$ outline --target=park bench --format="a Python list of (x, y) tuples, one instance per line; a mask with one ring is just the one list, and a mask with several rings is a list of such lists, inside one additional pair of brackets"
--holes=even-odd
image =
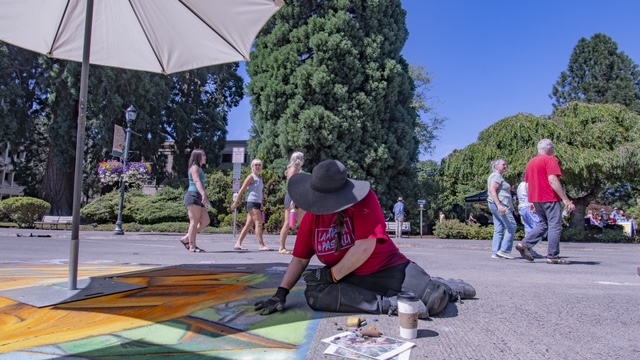
[[(395, 235), (396, 233), (396, 222), (386, 222), (386, 230), (389, 235)], [(402, 233), (405, 233), (410, 234), (411, 230), (410, 222), (406, 221), (402, 223)]]
[(54, 229), (59, 229), (59, 225), (64, 225), (65, 230), (72, 224), (73, 218), (72, 216), (55, 216), (45, 215), (42, 219), (42, 221), (38, 221), (34, 222), (36, 228), (44, 229), (47, 224), (49, 229)]

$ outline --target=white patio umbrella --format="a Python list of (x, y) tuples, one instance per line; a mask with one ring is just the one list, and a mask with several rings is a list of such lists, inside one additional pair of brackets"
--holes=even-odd
[(284, 4), (283, 0), (100, 0), (95, 2), (91, 0), (0, 0), (0, 40), (10, 44), (60, 59), (82, 62), (75, 168), (71, 246), (68, 290), (76, 290), (79, 241), (79, 221), (82, 180), (83, 151), (85, 135), (87, 87), (90, 63), (101, 65), (168, 74), (211, 65), (248, 60), (255, 37), (270, 18)]

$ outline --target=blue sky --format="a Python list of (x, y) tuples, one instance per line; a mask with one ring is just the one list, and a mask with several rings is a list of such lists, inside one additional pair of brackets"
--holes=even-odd
[[(402, 53), (409, 63), (424, 66), (434, 77), (430, 96), (438, 114), (448, 119), (438, 136), (434, 153), (420, 158), (439, 161), (455, 149), (461, 149), (476, 141), (480, 132), (503, 118), (522, 112), (548, 116), (552, 110), (552, 102), (549, 95), (561, 72), (566, 70), (572, 51), (581, 37), (589, 38), (596, 33), (604, 33), (617, 42), (619, 49), (631, 57), (636, 64), (640, 64), (640, 0), (540, 0), (530, 1), (498, 0), (402, 0), (406, 12), (409, 37)], [(229, 114), (228, 139), (248, 139), (250, 125), (250, 103), (248, 97)], [(241, 74), (249, 81), (242, 63)]]

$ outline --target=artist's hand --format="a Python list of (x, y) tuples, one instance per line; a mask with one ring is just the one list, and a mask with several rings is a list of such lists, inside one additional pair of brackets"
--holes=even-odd
[(330, 267), (324, 267), (311, 270), (307, 270), (303, 272), (302, 276), (307, 285), (317, 285), (331, 283), (335, 283), (333, 275)]
[(282, 287), (278, 287), (276, 294), (272, 298), (265, 300), (258, 301), (254, 305), (254, 310), (259, 312), (261, 316), (262, 315), (268, 315), (277, 311), (282, 311), (285, 305), (286, 301), (286, 297), (290, 291)]

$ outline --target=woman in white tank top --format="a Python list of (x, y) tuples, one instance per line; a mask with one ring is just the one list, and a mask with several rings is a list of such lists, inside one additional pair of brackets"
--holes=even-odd
[(238, 193), (238, 195), (231, 207), (234, 211), (238, 206), (246, 190), (248, 190), (247, 203), (247, 220), (234, 247), (235, 250), (249, 250), (241, 245), (248, 232), (253, 224), (256, 234), (259, 244), (259, 251), (269, 251), (273, 250), (265, 245), (263, 238), (262, 200), (263, 202), (264, 183), (261, 176), (262, 168), (262, 161), (258, 159), (254, 159), (251, 164), (252, 173), (247, 177)]

